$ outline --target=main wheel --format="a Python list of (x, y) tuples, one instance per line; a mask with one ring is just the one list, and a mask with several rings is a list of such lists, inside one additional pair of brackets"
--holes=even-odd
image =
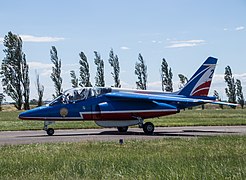
[(46, 131), (49, 136), (52, 136), (54, 133), (54, 129), (52, 128), (48, 128)]
[(153, 134), (154, 130), (154, 125), (150, 122), (146, 122), (143, 126), (143, 132), (144, 130), (145, 134), (149, 134), (147, 135)]
[(128, 126), (123, 126), (125, 127), (117, 127), (119, 133), (120, 132), (127, 132), (128, 128)]

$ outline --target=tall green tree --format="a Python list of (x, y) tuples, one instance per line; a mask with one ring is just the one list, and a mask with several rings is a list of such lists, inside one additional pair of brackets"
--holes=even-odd
[(71, 70), (70, 72), (72, 87), (74, 88), (78, 87), (78, 77), (77, 79), (76, 74), (74, 70)]
[(3, 50), (5, 54), (5, 56), (3, 60), (2, 61), (1, 68), (1, 72), (3, 88), (4, 92), (9, 96), (15, 101), (15, 106), (19, 111), (22, 107), (23, 101), (24, 98), (24, 108), (25, 110), (29, 109), (29, 102), (30, 82), (28, 72), (29, 74), (29, 67), (26, 61), (26, 59), (25, 55), (22, 50), (22, 42), (21, 37), (12, 33), (13, 32), (8, 32), (8, 35), (5, 36), (3, 44), (7, 48)]
[(232, 72), (230, 66), (228, 66), (225, 68), (225, 72), (224, 77), (225, 81), (227, 84), (227, 88), (225, 88), (225, 91), (228, 98), (228, 102), (232, 103), (236, 103), (236, 86), (234, 78), (232, 74)]
[(179, 89), (182, 89), (188, 81), (188, 78), (182, 74), (178, 74), (179, 80), (180, 80), (179, 85)]
[(82, 52), (79, 54), (80, 58), (79, 62), (80, 66), (80, 69), (79, 74), (80, 72), (79, 78), (79, 82), (80, 80), (79, 85), (82, 87), (91, 87), (92, 85), (90, 81), (89, 65), (89, 63), (88, 63), (86, 55)]
[(0, 93), (0, 111), (2, 111), (2, 103), (4, 99), (4, 97), (5, 97), (3, 93)]
[(38, 106), (42, 106), (43, 105), (43, 101), (44, 87), (40, 82), (40, 78), (38, 73), (36, 71), (36, 85), (38, 96), (38, 101), (37, 102)]
[(241, 81), (238, 79), (236, 79), (236, 88), (237, 102), (240, 104), (242, 109), (244, 108), (245, 101), (242, 89)]
[(109, 63), (113, 69), (113, 72), (110, 73), (112, 74), (115, 84), (114, 82), (114, 87), (121, 87), (120, 82), (119, 76), (120, 72), (119, 60), (117, 55), (114, 55), (113, 49), (111, 49), (109, 55)]
[(97, 67), (97, 70), (95, 80), (95, 86), (99, 87), (103, 87), (105, 86), (104, 75), (104, 62), (99, 53), (95, 51), (94, 52), (95, 55), (94, 62)]
[(147, 66), (146, 66), (143, 58), (141, 54), (142, 53), (139, 53), (138, 60), (138, 62), (136, 62), (135, 67), (135, 75), (137, 75), (137, 79), (139, 80), (136, 81), (137, 89), (139, 89), (146, 90), (147, 88)]
[(51, 78), (54, 83), (55, 90), (55, 94), (53, 94), (54, 99), (55, 98), (61, 95), (62, 93), (62, 85), (61, 68), (61, 59), (58, 59), (58, 57), (57, 50), (55, 46), (52, 46), (50, 52), (51, 58), (51, 62), (52, 62), (54, 66), (52, 68)]
[(23, 88), (24, 104), (24, 109), (26, 110), (30, 109), (29, 100), (30, 90), (30, 86), (29, 71), (29, 67), (26, 61), (26, 58), (24, 53), (23, 58), (23, 63), (21, 64), (22, 66), (21, 71), (22, 69), (22, 82)]
[(163, 57), (161, 67), (161, 71), (162, 87), (162, 91), (173, 92), (173, 87), (172, 78), (173, 76), (171, 68), (168, 68), (168, 64), (166, 60)]

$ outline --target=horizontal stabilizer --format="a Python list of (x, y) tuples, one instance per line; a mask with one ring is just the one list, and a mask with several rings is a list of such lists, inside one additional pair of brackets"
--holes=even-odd
[(212, 101), (211, 104), (223, 105), (235, 107), (240, 105), (238, 104), (231, 103), (219, 101)]

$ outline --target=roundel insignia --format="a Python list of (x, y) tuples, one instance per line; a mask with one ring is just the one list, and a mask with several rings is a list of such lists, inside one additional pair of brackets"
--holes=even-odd
[(64, 108), (61, 108), (60, 111), (60, 115), (64, 117), (67, 116), (68, 112), (68, 109)]

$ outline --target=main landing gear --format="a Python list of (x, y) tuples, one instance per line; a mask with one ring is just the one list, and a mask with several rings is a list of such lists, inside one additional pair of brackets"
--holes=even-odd
[[(144, 123), (142, 118), (137, 118), (139, 122), (138, 123), (140, 129), (141, 127), (146, 135), (150, 135), (153, 134), (155, 128), (153, 124), (154, 123), (148, 122)], [(127, 132), (128, 128), (128, 126), (119, 126), (121, 127), (117, 127), (118, 131), (118, 132), (123, 133)]]
[(153, 134), (154, 130), (154, 126), (153, 123), (149, 122), (144, 123), (144, 121), (141, 117), (137, 117), (137, 118), (139, 122), (138, 125), (139, 123), (139, 128), (143, 128), (144, 133), (148, 135), (149, 135)]
[(56, 122), (52, 121), (44, 121), (44, 126), (43, 130), (45, 130), (49, 136), (52, 136), (54, 133), (55, 132), (53, 128), (48, 128), (48, 125), (54, 124)]
[(147, 122), (143, 124), (143, 130), (145, 134), (149, 135), (153, 134), (154, 130), (154, 126), (153, 123), (149, 122)]

